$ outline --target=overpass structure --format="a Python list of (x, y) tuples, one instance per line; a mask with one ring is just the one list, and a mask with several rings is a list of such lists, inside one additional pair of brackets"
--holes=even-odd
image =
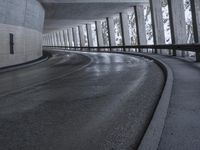
[[(198, 118), (200, 114), (199, 108), (200, 74), (199, 66), (200, 56), (200, 0), (189, 0), (191, 8), (193, 43), (187, 44), (186, 26), (183, 0), (167, 0), (171, 40), (172, 44), (166, 44), (163, 17), (162, 0), (0, 0), (0, 102), (0, 150), (59, 149), (86, 150), (100, 149), (127, 150), (131, 149), (148, 150), (164, 150), (173, 149), (177, 150), (200, 149), (200, 123)], [(153, 44), (149, 45), (147, 42), (144, 12), (146, 6), (150, 7)], [(49, 61), (20, 70), (16, 69), (16, 65), (30, 63), (42, 59), (43, 49), (53, 56)], [(135, 17), (135, 25), (137, 44), (133, 45), (130, 34), (128, 10), (132, 11)], [(116, 44), (115, 19), (118, 15), (121, 40), (120, 46)], [(188, 55), (192, 51), (192, 57)], [(103, 32), (107, 38), (103, 37)]]

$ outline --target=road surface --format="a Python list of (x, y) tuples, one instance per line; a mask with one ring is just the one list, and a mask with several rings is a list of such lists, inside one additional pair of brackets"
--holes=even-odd
[(84, 53), (80, 54), (72, 53), (56, 52), (51, 59), (43, 63), (26, 68), (0, 74), (0, 150), (128, 150), (135, 149), (139, 143), (151, 118), (164, 84), (163, 72), (154, 62), (144, 58), (118, 54), (92, 53)]

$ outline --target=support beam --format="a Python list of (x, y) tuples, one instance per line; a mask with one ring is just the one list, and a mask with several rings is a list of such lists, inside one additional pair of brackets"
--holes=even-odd
[[(194, 39), (195, 43), (200, 43), (200, 1), (198, 0), (191, 0), (191, 9), (192, 13), (193, 27)], [(200, 61), (200, 49), (198, 49), (196, 53), (196, 60), (199, 61)]]
[(85, 47), (85, 40), (83, 30), (83, 26), (79, 26), (79, 31), (80, 43), (81, 47)]
[[(181, 0), (167, 0), (168, 2), (169, 10), (169, 14), (170, 22), (171, 32), (172, 44), (182, 44), (186, 43), (186, 26), (185, 17), (183, 1)], [(184, 56), (184, 51), (177, 51), (173, 50), (173, 56), (179, 55), (180, 56)]]
[[(129, 24), (128, 17), (127, 13), (123, 12), (124, 13), (120, 13), (120, 22), (121, 26), (122, 38), (122, 42), (123, 46), (126, 46), (131, 45), (131, 41), (129, 31), (129, 29), (128, 22)], [(124, 50), (125, 52), (125, 47)]]
[(108, 28), (108, 32), (109, 44), (110, 48), (112, 46), (116, 46), (115, 36), (114, 31), (114, 22), (112, 17), (107, 17), (106, 19)]
[[(161, 44), (165, 44), (164, 26), (163, 22), (162, 11), (162, 7), (161, 0), (150, 0), (151, 13), (152, 23), (153, 37), (155, 46), (156, 45)], [(162, 50), (160, 50), (159, 49), (159, 53), (162, 53)], [(156, 50), (155, 51), (156, 54), (158, 51)]]
[(73, 39), (72, 28), (68, 28), (70, 29), (67, 29), (68, 33), (69, 45), (71, 48), (73, 45)]
[(92, 32), (92, 28), (91, 24), (87, 24), (86, 26), (87, 30), (88, 44), (89, 47), (93, 47), (94, 46), (93, 41)]
[(100, 47), (104, 46), (102, 32), (102, 28), (101, 21), (95, 21), (96, 29), (97, 42), (97, 46)]
[(77, 31), (78, 33), (77, 27), (76, 27), (72, 29), (73, 31), (73, 36), (74, 42), (74, 46), (77, 47), (79, 46), (78, 39), (78, 35)]

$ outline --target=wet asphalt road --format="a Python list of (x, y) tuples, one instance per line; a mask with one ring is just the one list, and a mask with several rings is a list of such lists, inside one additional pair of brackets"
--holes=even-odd
[(143, 58), (117, 54), (103, 54), (87, 53), (81, 54), (56, 52), (51, 59), (46, 62), (30, 67), (0, 74), (0, 150), (130, 150), (136, 148), (148, 124), (155, 108), (164, 83), (163, 74), (160, 68), (153, 62)]

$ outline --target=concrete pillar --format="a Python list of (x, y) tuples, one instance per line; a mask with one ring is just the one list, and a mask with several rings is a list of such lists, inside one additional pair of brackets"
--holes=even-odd
[(108, 32), (109, 44), (111, 46), (116, 46), (115, 36), (114, 29), (114, 22), (112, 17), (107, 17), (106, 19), (108, 28)]
[(46, 39), (47, 47), (49, 45), (48, 36), (48, 34), (46, 34)]
[(59, 34), (60, 33), (56, 32), (56, 36), (57, 46), (60, 46), (60, 43)]
[(144, 12), (144, 7), (142, 6), (135, 6), (134, 8), (136, 23), (137, 37), (137, 41), (138, 45), (145, 45), (147, 44), (146, 33), (145, 25)]
[(59, 36), (60, 46), (63, 46), (63, 42), (61, 29), (59, 32), (58, 30)]
[(83, 26), (79, 26), (79, 31), (80, 43), (81, 47), (85, 47), (85, 40), (83, 30)]
[(129, 22), (127, 13), (123, 12), (124, 13), (120, 13), (120, 21), (121, 25), (122, 37), (123, 46), (127, 46), (126, 45), (130, 46), (131, 45), (131, 41), (129, 31), (129, 25), (128, 24)]
[(54, 38), (55, 46), (59, 46), (58, 45), (56, 33), (55, 31), (54, 34)]
[(53, 42), (51, 37), (51, 33), (49, 33), (50, 42), (50, 46), (53, 46)]
[(73, 47), (73, 37), (72, 28), (68, 28), (70, 29), (67, 29), (68, 33), (69, 47)]
[(94, 46), (93, 41), (92, 32), (92, 28), (91, 24), (87, 24), (86, 26), (87, 30), (88, 44), (89, 47), (93, 47)]
[[(153, 36), (154, 41), (154, 45), (165, 44), (164, 26), (163, 22), (162, 11), (162, 7), (161, 0), (150, 0), (151, 13), (152, 23)], [(162, 50), (158, 50), (159, 53), (162, 53)], [(155, 53), (157, 53), (157, 50), (155, 50)]]
[(56, 42), (58, 47), (60, 45), (59, 42), (59, 37), (57, 32), (55, 32), (56, 38)]
[[(134, 10), (136, 22), (137, 34), (137, 39), (138, 45), (147, 45), (146, 31), (145, 26), (144, 11), (144, 7), (141, 5), (142, 6), (138, 5), (136, 6), (134, 6)], [(142, 51), (140, 50), (139, 50), (140, 52)], [(144, 53), (144, 50), (143, 51)]]
[(95, 21), (96, 30), (97, 42), (97, 46), (99, 47), (103, 47), (104, 46), (102, 32), (102, 28), (101, 21)]
[[(185, 17), (183, 1), (181, 0), (168, 0), (169, 12), (170, 24), (171, 30), (172, 44), (185, 44), (186, 42), (186, 26)], [(173, 51), (173, 54), (174, 56), (179, 55), (179, 56), (184, 55), (184, 51)]]
[(46, 36), (47, 41), (47, 45), (49, 45), (48, 33)]
[(46, 45), (48, 45), (48, 42), (47, 35), (46, 33), (45, 38), (46, 39), (45, 42), (46, 40)]
[(54, 46), (52, 35), (52, 33), (50, 34), (51, 42), (51, 46)]
[(49, 42), (49, 46), (52, 46), (51, 37), (50, 33), (49, 35), (48, 33)]
[(77, 47), (79, 46), (78, 41), (78, 36), (77, 32), (78, 32), (76, 27), (74, 28), (73, 29), (73, 36), (74, 42), (74, 46)]
[(67, 46), (69, 46), (68, 35), (67, 30), (63, 30), (64, 38), (65, 46), (69, 47)]
[(62, 44), (61, 42), (62, 46), (66, 46), (65, 45), (64, 39), (63, 30), (60, 31), (61, 40)]
[(46, 36), (43, 36), (43, 44), (46, 45), (47, 45)]
[[(200, 1), (198, 0), (191, 0), (191, 9), (192, 13), (193, 27), (194, 39), (195, 43), (200, 43)], [(198, 49), (196, 53), (196, 60), (199, 61), (200, 61), (200, 50)]]

